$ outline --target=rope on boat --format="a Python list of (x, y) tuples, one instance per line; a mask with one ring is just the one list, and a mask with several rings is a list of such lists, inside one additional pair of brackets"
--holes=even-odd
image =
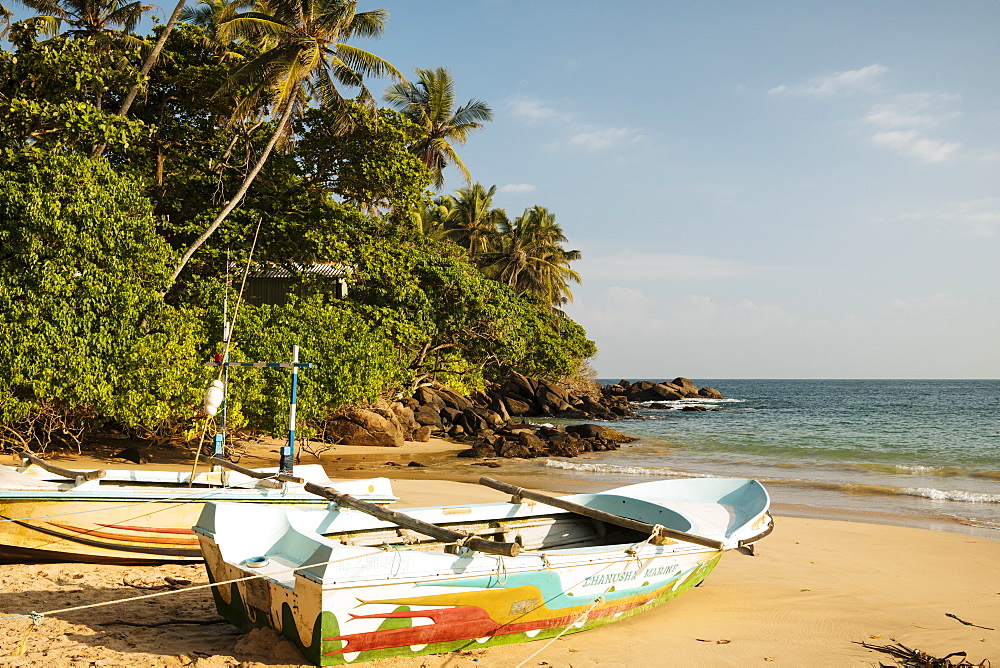
[[(588, 619), (591, 612), (600, 604), (605, 603), (605, 598), (610, 591), (615, 588), (616, 583), (611, 583), (589, 607), (538, 650), (515, 666), (515, 668), (521, 668), (534, 659), (565, 634), (574, 626), (584, 623)], [(641, 564), (641, 560), (639, 556), (639, 551), (643, 545), (649, 544), (657, 536), (660, 525), (656, 525), (650, 535), (644, 540), (636, 543), (625, 549), (625, 553), (635, 558)], [(547, 569), (552, 567), (544, 554), (540, 554)], [(627, 572), (630, 562), (625, 565), (622, 573)]]
[(338, 559), (302, 565), (265, 573), (258, 573), (253, 575), (173, 590), (151, 593), (120, 599), (50, 610), (43, 612), (33, 612), (26, 614), (16, 615), (0, 618), (0, 622), (26, 618), (31, 619), (32, 625), (27, 628), (19, 646), (19, 651), (23, 654), (23, 646), (31, 630), (40, 625), (44, 617), (60, 613), (72, 612), (164, 596), (187, 593), (194, 591), (262, 578), (269, 578), (298, 570), (337, 563), (372, 556), (367, 552)]
[[(25, 631), (15, 652), (15, 657), (24, 654), (27, 639), (34, 628), (38, 627), (46, 616), (95, 608), (177, 594), (183, 594), (199, 590), (263, 578), (268, 578), (304, 569), (333, 564), (372, 556), (367, 552), (337, 559), (295, 566), (266, 573), (259, 573), (252, 575), (174, 590), (164, 591), (113, 600), (39, 612), (33, 611), (27, 614), (15, 615), (0, 618), (0, 622), (26, 618), (31, 619), (31, 624)], [(568, 632), (572, 627), (585, 621), (596, 607), (605, 602), (605, 597), (616, 586), (613, 582), (604, 591), (584, 612), (572, 621), (546, 644), (514, 668), (520, 668), (543, 652), (552, 644)], [(639, 560), (638, 552), (642, 545), (650, 543), (656, 535), (652, 533), (649, 537), (626, 548), (625, 553)], [(506, 567), (502, 555), (492, 555), (498, 557), (498, 581), (501, 568), (506, 581)], [(540, 555), (547, 568), (552, 568), (544, 555)], [(412, 548), (390, 548), (398, 553)], [(627, 571), (630, 562), (625, 565), (623, 573)], [(386, 545), (383, 550), (391, 547)], [(161, 500), (148, 501), (157, 502)]]

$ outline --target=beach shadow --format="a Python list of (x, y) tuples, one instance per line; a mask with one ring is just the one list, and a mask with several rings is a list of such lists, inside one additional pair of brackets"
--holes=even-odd
[[(91, 586), (74, 576), (50, 579), (53, 588), (0, 592), (0, 617), (52, 611), (35, 627), (28, 617), (3, 620), (0, 626), (0, 656), (11, 657), (22, 637), (26, 638), (24, 660), (55, 664), (85, 659), (109, 658), (128, 665), (185, 666), (203, 657), (232, 657), (235, 661), (274, 665), (306, 663), (287, 652), (288, 647), (240, 646), (241, 632), (218, 615), (209, 588), (190, 591), (153, 587), (149, 589), (129, 586)], [(113, 601), (117, 603), (95, 608), (73, 609), (79, 606)], [(156, 626), (159, 622), (196, 621), (207, 623), (191, 624), (170, 623)], [(160, 591), (169, 593), (153, 598), (135, 598)], [(0, 665), (9, 665), (1, 658)]]

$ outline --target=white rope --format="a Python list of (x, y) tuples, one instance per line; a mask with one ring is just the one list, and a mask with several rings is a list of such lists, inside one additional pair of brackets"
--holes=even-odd
[(5, 621), (23, 618), (31, 618), (36, 626), (44, 616), (56, 614), (94, 608), (140, 600), (183, 593), (261, 578), (279, 575), (303, 569), (332, 564), (370, 556), (372, 553), (364, 553), (338, 559), (310, 564), (296, 566), (266, 573), (260, 573), (249, 576), (189, 587), (182, 589), (152, 593), (121, 599), (52, 610), (40, 613), (36, 612), (0, 618), (0, 621)]
[[(605, 596), (616, 586), (617, 581), (608, 586), (596, 600), (590, 605), (588, 609), (570, 623), (538, 650), (518, 664), (515, 668), (521, 668), (544, 651), (573, 627), (588, 618), (590, 613), (600, 604), (605, 603)], [(641, 559), (639, 555), (642, 546), (648, 544), (658, 535), (661, 525), (656, 525), (650, 535), (644, 540), (636, 543), (625, 549), (625, 553), (636, 560), (641, 568)], [(544, 553), (535, 553), (541, 557), (546, 568), (552, 567)], [(625, 565), (622, 574), (627, 572), (631, 559)]]

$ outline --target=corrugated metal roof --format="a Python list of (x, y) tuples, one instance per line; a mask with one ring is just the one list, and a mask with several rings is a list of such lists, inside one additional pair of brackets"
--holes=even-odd
[(250, 274), (250, 278), (291, 278), (303, 274), (310, 274), (332, 278), (348, 278), (354, 273), (354, 267), (349, 265), (330, 263), (315, 263), (311, 265), (299, 265), (295, 263), (289, 263), (282, 265), (268, 262), (257, 264)]

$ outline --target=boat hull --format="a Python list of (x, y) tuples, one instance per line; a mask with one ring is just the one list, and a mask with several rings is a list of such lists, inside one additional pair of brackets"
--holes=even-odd
[[(541, 503), (503, 503), (407, 509), (410, 520), (392, 523), (341, 507), (326, 511), (265, 509), (256, 511), (254, 532), (245, 531), (246, 510), (231, 504), (207, 503), (194, 529), (201, 545), (219, 613), (243, 631), (268, 625), (292, 642), (308, 660), (318, 665), (340, 665), (396, 656), (414, 656), (549, 638), (562, 633), (573, 633), (623, 619), (666, 602), (700, 583), (715, 567), (724, 552), (756, 542), (770, 531), (769, 498), (758, 482), (746, 480), (679, 480), (632, 485), (600, 494), (565, 497), (565, 501), (678, 532), (670, 538), (602, 522)], [(408, 527), (422, 522), (523, 547), (512, 556), (498, 556), (417, 537)], [(712, 548), (681, 538), (697, 536)]]
[[(47, 482), (34, 475), (23, 475), (3, 466), (0, 470), (0, 563), (71, 562), (131, 564), (202, 561), (198, 540), (192, 530), (206, 501), (215, 500), (246, 504), (322, 509), (328, 504), (326, 500), (298, 489), (283, 487), (190, 487), (182, 481), (166, 487), (179, 473), (115, 471), (108, 478), (80, 484)], [(331, 482), (378, 503), (391, 503), (394, 499), (388, 479)], [(258, 481), (242, 480), (248, 485)]]
[[(709, 550), (642, 560), (638, 566), (635, 559), (548, 570), (511, 573), (498, 577), (460, 578), (381, 586), (369, 585), (306, 593), (306, 587), (296, 587), (300, 594), (256, 580), (225, 584), (212, 589), (218, 611), (232, 624), (244, 631), (268, 625), (294, 644), (308, 661), (323, 666), (359, 663), (397, 656), (417, 656), (546, 639), (562, 634), (575, 633), (625, 619), (658, 606), (700, 584), (718, 564), (722, 552)], [(214, 582), (243, 578), (247, 573), (210, 557), (210, 547), (206, 552), (209, 574)], [(427, 593), (449, 589), (455, 593)]]

